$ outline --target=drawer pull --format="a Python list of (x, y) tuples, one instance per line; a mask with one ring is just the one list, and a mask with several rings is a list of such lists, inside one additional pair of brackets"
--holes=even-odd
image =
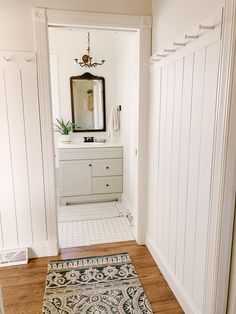
[(106, 184), (107, 187), (109, 187), (109, 184)]
[(107, 166), (106, 169), (109, 169), (109, 166)]
[(93, 165), (89, 164), (89, 168), (90, 167)]

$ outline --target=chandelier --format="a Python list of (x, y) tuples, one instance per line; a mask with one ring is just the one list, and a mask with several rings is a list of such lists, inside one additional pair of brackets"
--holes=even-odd
[(91, 54), (90, 41), (90, 34), (88, 31), (88, 41), (87, 54), (84, 54), (82, 57), (82, 61), (78, 61), (80, 60), (76, 58), (73, 60), (82, 67), (86, 67), (90, 68), (95, 67), (98, 65), (102, 65), (105, 61), (106, 60), (101, 60), (101, 62), (92, 62), (93, 57), (91, 57), (90, 52)]

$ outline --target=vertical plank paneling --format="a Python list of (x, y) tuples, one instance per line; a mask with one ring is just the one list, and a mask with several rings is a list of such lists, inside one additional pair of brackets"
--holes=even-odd
[[(36, 61), (36, 57), (35, 53), (27, 52), (6, 52), (0, 51), (0, 140), (1, 144), (0, 165), (1, 180), (0, 187), (1, 191), (0, 196), (0, 248), (5, 248), (28, 247), (34, 256), (41, 256), (47, 254), (47, 236), (45, 212), (44, 181), (42, 167), (42, 153), (39, 116), (37, 74)], [(12, 58), (9, 61), (5, 60), (4, 56), (9, 54)]]
[(205, 47), (195, 52), (194, 59), (193, 85), (192, 98), (191, 128), (190, 139), (189, 163), (188, 184), (187, 206), (186, 217), (186, 223), (185, 246), (184, 275), (184, 285), (188, 292), (192, 295), (193, 283), (194, 254), (195, 242), (195, 230), (196, 224), (198, 189), (199, 167), (200, 148), (201, 140), (202, 111), (203, 101), (203, 92), (205, 76), (205, 61), (206, 49)]
[(163, 181), (164, 183), (165, 163), (165, 147), (166, 125), (166, 111), (167, 105), (166, 107), (167, 97), (167, 67), (162, 68), (161, 83), (161, 101), (160, 110), (161, 114), (160, 121), (160, 131), (159, 154), (159, 159), (158, 192), (158, 205), (159, 209), (158, 210), (159, 216), (157, 222), (157, 231), (158, 245), (161, 249), (163, 246), (163, 218), (164, 190), (164, 186)]
[(30, 203), (29, 186), (28, 178), (27, 159), (25, 137), (24, 121), (22, 97), (21, 74), (19, 70), (9, 69), (5, 72), (6, 91), (8, 114), (10, 137), (10, 142), (12, 157), (12, 166), (14, 185), (15, 198), (17, 221), (19, 245), (22, 246), (26, 246), (32, 243), (31, 211)]
[[(161, 95), (152, 93), (152, 103), (157, 103), (158, 95), (161, 99), (159, 120), (151, 117), (153, 133), (157, 130), (155, 123), (160, 125), (159, 140), (159, 150), (149, 141), (149, 158), (153, 164), (149, 172), (153, 188), (149, 193), (152, 203), (148, 210), (152, 212), (149, 225), (152, 225), (152, 238), (147, 237), (147, 244), (157, 257), (157, 261), (171, 284), (186, 306), (185, 309), (186, 313), (207, 313), (205, 299), (210, 285), (207, 281), (206, 270), (212, 266), (207, 264), (213, 261), (212, 254), (213, 250), (208, 238), (211, 233), (212, 222), (209, 222), (209, 217), (213, 215), (211, 195), (212, 190), (211, 181), (213, 177), (212, 163), (214, 150), (214, 138), (216, 129), (217, 85), (219, 63), (220, 37), (215, 38), (211, 33), (206, 34), (210, 37), (201, 38), (182, 50), (178, 48), (177, 54), (170, 54), (155, 65), (155, 70), (160, 68), (161, 78), (160, 86), (151, 86), (161, 91)], [(152, 172), (155, 167), (155, 162), (158, 163), (157, 181)], [(155, 226), (157, 230), (157, 240), (155, 236)]]
[(168, 66), (168, 83), (166, 116), (166, 126), (165, 149), (165, 180), (164, 191), (163, 198), (164, 196), (163, 209), (163, 252), (168, 260), (168, 254), (169, 250), (168, 246), (169, 242), (169, 232), (170, 210), (170, 206), (171, 184), (171, 179), (172, 175), (171, 172), (172, 150), (173, 126), (174, 109), (173, 105), (174, 97), (175, 73), (175, 63), (173, 63)]
[(152, 150), (152, 146), (151, 144), (153, 140), (154, 122), (153, 112), (154, 108), (154, 103), (155, 99), (154, 98), (155, 78), (155, 69), (151, 69), (153, 70), (150, 73), (150, 91), (149, 89), (150, 94), (149, 101), (150, 101), (149, 105), (148, 118), (149, 122), (148, 129), (148, 155), (147, 174), (149, 178), (147, 182), (147, 227), (148, 233), (150, 237), (154, 238), (153, 222), (154, 211), (150, 209), (154, 208), (153, 194), (151, 191), (151, 187), (154, 183), (154, 179), (152, 175), (153, 164), (154, 162), (154, 158), (151, 158)]
[(170, 203), (170, 225), (169, 230), (170, 228), (169, 239), (169, 260), (173, 270), (175, 271), (176, 251), (176, 241), (177, 219), (177, 206), (178, 202), (179, 180), (179, 158), (180, 136), (181, 117), (182, 105), (182, 99), (183, 77), (183, 59), (179, 59), (176, 63), (175, 79), (174, 102), (174, 108), (173, 131), (173, 137), (172, 160), (172, 166), (171, 164), (172, 172), (171, 186)]
[(219, 42), (215, 42), (207, 47), (206, 56), (206, 67), (204, 91), (203, 108), (202, 131), (201, 137), (202, 137), (200, 158), (199, 181), (198, 203), (197, 210), (196, 233), (195, 259), (194, 270), (194, 276), (193, 297), (199, 309), (203, 310), (203, 303), (204, 289), (206, 265), (207, 241), (208, 227), (209, 205), (210, 195), (212, 163), (213, 143), (215, 116), (216, 100), (217, 80), (219, 56)]
[(151, 187), (155, 184), (155, 179), (153, 174), (154, 162), (154, 158), (151, 158), (151, 154), (153, 153), (155, 149), (153, 148), (154, 130), (155, 130), (154, 123), (155, 118), (154, 116), (155, 100), (156, 102), (155, 96), (156, 76), (155, 69), (153, 69), (150, 74), (150, 83), (151, 81), (150, 88), (150, 103), (148, 115), (149, 122), (148, 129), (148, 144), (149, 142), (148, 149), (148, 174), (149, 178), (147, 188), (147, 203), (148, 211), (147, 224), (147, 228), (149, 233), (152, 238), (154, 238), (154, 227), (153, 223), (154, 211), (148, 209), (150, 209), (155, 207), (154, 200), (154, 195), (151, 191)]
[(30, 201), (32, 212), (32, 219), (33, 241), (36, 243), (45, 241), (46, 236), (46, 225), (44, 207), (45, 209), (44, 198), (43, 180), (42, 157), (40, 134), (39, 109), (38, 104), (37, 84), (36, 67), (32, 62), (32, 70), (22, 70), (22, 83), (23, 101), (26, 139), (27, 155), (28, 167), (29, 181)]
[[(161, 84), (162, 86), (161, 79), (161, 73), (162, 73), (160, 68), (158, 68), (156, 75), (155, 97), (156, 98), (154, 116), (154, 123), (155, 127), (154, 134), (154, 140), (156, 143), (157, 159), (154, 159), (154, 163), (155, 167), (153, 172), (154, 174), (155, 179), (154, 186), (156, 186), (155, 196), (154, 201), (154, 205), (156, 209), (153, 221), (154, 225), (154, 238), (156, 242), (158, 238), (158, 231), (156, 227), (156, 221), (157, 223), (159, 217), (158, 214), (159, 210), (158, 203), (158, 185), (159, 167), (159, 163), (160, 135), (160, 129), (161, 109)], [(157, 121), (158, 123), (155, 122)]]
[(192, 95), (192, 88), (193, 66), (193, 61), (194, 57), (192, 53), (191, 55), (186, 56), (184, 60), (183, 100), (182, 108), (181, 127), (180, 150), (179, 178), (179, 187), (178, 210), (177, 239), (176, 262), (176, 272), (180, 281), (183, 282), (184, 262), (185, 238), (186, 216), (187, 187), (188, 183), (188, 174), (189, 152), (189, 147), (190, 129), (191, 125), (190, 120), (191, 115)]
[(1, 248), (17, 247), (18, 243), (17, 234), (17, 228), (15, 211), (14, 192), (12, 175), (10, 141), (9, 136), (8, 119), (5, 88), (4, 70), (0, 67), (0, 141), (1, 145), (0, 164), (0, 171), (1, 175), (0, 186), (0, 211), (1, 215), (0, 234), (0, 242)]

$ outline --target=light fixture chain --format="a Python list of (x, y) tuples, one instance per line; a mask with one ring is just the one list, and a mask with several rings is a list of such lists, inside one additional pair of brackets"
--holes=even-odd
[(98, 62), (92, 63), (92, 57), (90, 55), (90, 32), (88, 32), (88, 44), (87, 53), (88, 53), (87, 55), (83, 55), (82, 58), (82, 62), (79, 62), (77, 58), (73, 60), (82, 67), (89, 67), (87, 68), (96, 67), (98, 65), (102, 65), (105, 61), (106, 60), (101, 60), (101, 62)]

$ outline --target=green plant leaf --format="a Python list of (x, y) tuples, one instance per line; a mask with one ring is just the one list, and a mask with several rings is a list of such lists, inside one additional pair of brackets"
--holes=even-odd
[(56, 129), (54, 129), (55, 132), (59, 132), (61, 134), (67, 135), (71, 132), (74, 130), (72, 129), (76, 127), (76, 124), (75, 124), (70, 121), (65, 122), (62, 118), (60, 121), (57, 117), (56, 121), (57, 122), (52, 125), (54, 125)]

